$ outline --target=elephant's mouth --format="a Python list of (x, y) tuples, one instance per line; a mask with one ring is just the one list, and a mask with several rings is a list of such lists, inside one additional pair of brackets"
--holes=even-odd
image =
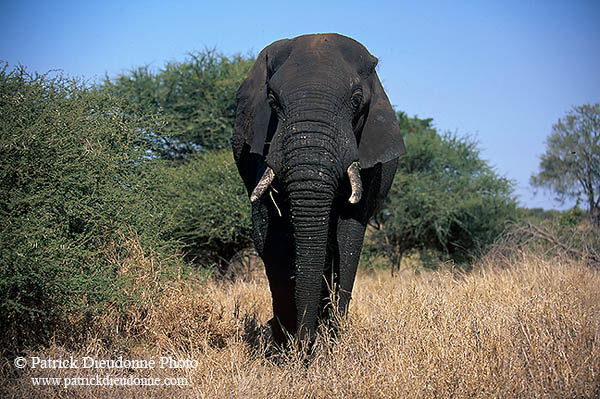
[[(362, 182), (360, 176), (359, 162), (356, 161), (351, 163), (346, 172), (349, 178), (351, 189), (351, 194), (348, 200), (349, 203), (356, 204), (361, 200), (362, 194)], [(268, 166), (263, 175), (250, 196), (250, 201), (253, 202), (257, 201), (266, 191), (273, 181), (275, 177), (275, 172)]]

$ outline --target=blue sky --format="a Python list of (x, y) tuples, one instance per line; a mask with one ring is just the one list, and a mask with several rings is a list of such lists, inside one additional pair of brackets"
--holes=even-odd
[(60, 68), (66, 75), (95, 80), (107, 74), (112, 77), (141, 65), (160, 67), (167, 61), (183, 60), (187, 53), (213, 47), (226, 54), (254, 55), (271, 42), (281, 38), (316, 32), (338, 32), (352, 37), (363, 43), (380, 61), (378, 72), (393, 105), (411, 116), (432, 117), (438, 130), (473, 136), (479, 141), (482, 154), (498, 172), (516, 182), (516, 193), (523, 206), (565, 209), (570, 203), (562, 205), (554, 201), (552, 194), (541, 192), (534, 196), (528, 182), (530, 175), (538, 170), (539, 157), (544, 151), (544, 142), (554, 123), (575, 105), (600, 102), (600, 1), (442, 1), (336, 2), (324, 1), (268, 2), (136, 1), (19, 1), (4, 1), (0, 15), (0, 58), (11, 66), (20, 64), (37, 73)]

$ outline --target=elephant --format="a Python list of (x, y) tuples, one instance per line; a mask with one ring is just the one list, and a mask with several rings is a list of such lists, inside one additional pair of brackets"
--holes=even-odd
[(406, 152), (395, 114), (375, 70), (378, 61), (362, 44), (346, 36), (332, 33), (304, 35), (274, 42), (261, 51), (236, 95), (236, 118), (231, 142), (235, 161), (251, 202), (252, 236), (256, 249), (264, 264), (272, 296), (273, 318), (269, 321), (274, 341), (283, 345), (291, 336), (300, 340), (314, 340), (319, 322), (329, 321), (334, 310), (344, 316), (347, 312), (368, 221), (381, 206), (395, 175), (399, 157)]

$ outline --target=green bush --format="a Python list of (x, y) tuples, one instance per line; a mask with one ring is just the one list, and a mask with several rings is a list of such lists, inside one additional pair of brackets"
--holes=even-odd
[(11, 71), (5, 66), (0, 72), (0, 226), (0, 314), (3, 326), (0, 341), (7, 347), (17, 347), (26, 342), (35, 342), (48, 337), (72, 315), (96, 314), (110, 304), (126, 303), (134, 291), (121, 289), (127, 280), (118, 276), (119, 262), (127, 256), (122, 237), (138, 237), (146, 250), (154, 249), (165, 254), (172, 254), (173, 245), (163, 239), (163, 231), (171, 225), (170, 217), (148, 193), (156, 178), (154, 169), (146, 167), (145, 149), (141, 145), (144, 135), (155, 127), (125, 116), (121, 103), (104, 93), (87, 89), (80, 81), (45, 75), (30, 75), (21, 67)]
[(369, 245), (366, 252), (385, 254), (395, 266), (399, 265), (403, 255), (412, 251), (419, 251), (423, 256), (430, 257), (432, 250), (440, 260), (449, 259), (462, 263), (468, 261), (471, 255), (492, 242), (502, 231), (506, 222), (516, 217), (516, 204), (512, 194), (512, 182), (499, 176), (481, 159), (475, 142), (468, 138), (461, 138), (451, 134), (441, 135), (432, 127), (430, 119), (408, 118), (400, 112), (400, 126), (403, 131), (407, 152), (400, 160), (397, 174), (383, 208), (377, 216), (380, 226), (368, 241)]
[(148, 115), (160, 114), (165, 124), (157, 127), (147, 138), (154, 155), (158, 155), (155, 165), (159, 175), (153, 195), (167, 212), (173, 215), (175, 225), (165, 234), (181, 243), (188, 259), (199, 265), (210, 268), (214, 266), (224, 269), (233, 255), (250, 245), (249, 203), (231, 155), (230, 140), (235, 117), (235, 93), (255, 60), (240, 56), (227, 57), (213, 50), (191, 53), (183, 62), (171, 62), (156, 70), (146, 67), (137, 68), (114, 79), (106, 78), (96, 90), (118, 97), (125, 103), (127, 113), (134, 116), (144, 118)]
[(547, 221), (551, 221), (559, 218), (565, 213), (558, 210), (546, 210), (542, 208), (517, 208), (518, 220), (535, 224), (543, 223)]
[(215, 51), (207, 50), (202, 52), (191, 53), (188, 58), (182, 62), (171, 62), (161, 69), (155, 71), (146, 66), (135, 69), (112, 80), (107, 77), (99, 89), (124, 99), (128, 104), (128, 111), (137, 116), (160, 113), (168, 123), (156, 132), (154, 151), (162, 157), (169, 159), (183, 159), (201, 149), (229, 149), (231, 133), (235, 117), (235, 96), (238, 89), (253, 63), (254, 59), (240, 56), (227, 57)]
[(203, 151), (180, 164), (163, 161), (163, 175), (157, 195), (164, 201), (164, 207), (174, 216), (174, 227), (168, 234), (184, 244), (183, 249), (190, 260), (205, 267), (217, 266), (221, 269), (225, 269), (232, 257), (238, 252), (251, 246), (250, 207), (247, 194), (237, 171), (230, 149), (217, 151)]

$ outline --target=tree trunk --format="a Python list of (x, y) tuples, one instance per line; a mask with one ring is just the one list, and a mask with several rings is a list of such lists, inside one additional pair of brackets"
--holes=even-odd
[(590, 203), (589, 216), (592, 227), (596, 229), (600, 229), (600, 210), (596, 204), (592, 202)]

